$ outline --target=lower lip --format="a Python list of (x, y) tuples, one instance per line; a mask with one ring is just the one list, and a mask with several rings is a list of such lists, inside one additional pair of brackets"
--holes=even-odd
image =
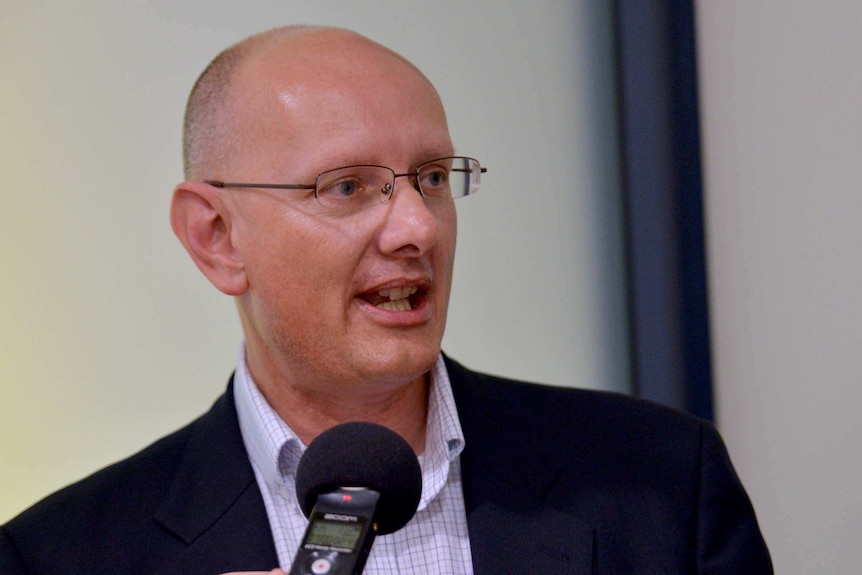
[(432, 311), (426, 295), (417, 300), (413, 309), (406, 311), (391, 311), (375, 306), (359, 297), (354, 300), (363, 311), (371, 316), (375, 322), (391, 327), (408, 327), (420, 325), (426, 323), (432, 319)]

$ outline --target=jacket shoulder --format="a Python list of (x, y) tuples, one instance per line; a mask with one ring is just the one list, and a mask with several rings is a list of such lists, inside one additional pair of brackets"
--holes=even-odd
[(447, 366), (466, 442), (462, 458), (465, 499), (468, 511), (492, 505), (530, 516), (535, 510), (552, 508), (594, 528), (596, 561), (621, 572), (771, 573), (770, 560), (750, 502), (734, 470), (720, 436), (711, 423), (655, 403), (615, 393), (540, 385), (474, 372), (447, 358)]
[(21, 513), (0, 528), (0, 565), (14, 557), (32, 571), (41, 572), (54, 562), (63, 565), (59, 572), (102, 572), (98, 566), (113, 565), (114, 570), (136, 561), (159, 561), (159, 555), (183, 548), (184, 543), (164, 530), (158, 523), (159, 510), (170, 497), (176, 481), (189, 458), (194, 456), (196, 438), (215, 428), (224, 428), (233, 407), (223, 395), (209, 412), (133, 455), (109, 466), (52, 494)]
[(672, 408), (646, 400), (614, 392), (555, 386), (522, 381), (476, 372), (466, 368), (450, 358), (446, 358), (456, 402), (463, 407), (464, 418), (469, 420), (493, 418), (500, 427), (507, 427), (514, 434), (549, 432), (559, 434), (563, 432), (585, 434), (586, 438), (599, 439), (617, 438), (627, 442), (642, 436), (656, 441), (664, 436), (671, 438), (697, 440), (704, 429), (713, 427), (709, 422)]
[(192, 423), (155, 442), (137, 453), (104, 468), (55, 492), (23, 512), (7, 524), (7, 528), (14, 530), (18, 527), (50, 520), (55, 514), (62, 514), (65, 522), (76, 513), (91, 518), (95, 515), (93, 511), (101, 508), (99, 502), (110, 501), (109, 508), (114, 508), (118, 503), (136, 501), (139, 505), (160, 492), (176, 470), (187, 442)]
[[(152, 444), (139, 452), (59, 490), (30, 507), (2, 527), (9, 542), (26, 555), (29, 549), (52, 549), (62, 555), (67, 542), (80, 543), (80, 537), (69, 537), (70, 533), (89, 534), (95, 539), (120, 527), (129, 530), (137, 529), (146, 516), (150, 517), (163, 499), (180, 463), (193, 423)], [(73, 557), (76, 550), (69, 548), (66, 556)]]

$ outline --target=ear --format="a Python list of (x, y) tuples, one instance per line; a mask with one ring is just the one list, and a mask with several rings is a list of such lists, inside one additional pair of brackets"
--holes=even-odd
[(242, 295), (248, 288), (248, 281), (243, 263), (232, 235), (231, 214), (219, 190), (205, 183), (185, 181), (176, 186), (172, 199), (170, 216), (172, 229), (197, 266), (215, 287), (227, 295)]

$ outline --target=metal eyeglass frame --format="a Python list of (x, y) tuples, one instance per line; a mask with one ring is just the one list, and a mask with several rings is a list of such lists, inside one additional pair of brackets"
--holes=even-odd
[[(463, 156), (451, 156), (437, 159), (424, 163), (417, 167), (416, 171), (399, 174), (387, 166), (369, 164), (345, 166), (322, 172), (316, 176), (314, 184), (274, 184), (225, 182), (214, 180), (203, 180), (207, 184), (219, 188), (253, 188), (266, 189), (315, 190), (315, 197), (318, 198), (318, 183), (321, 177), (336, 171), (352, 168), (384, 168), (393, 174), (392, 181), (400, 177), (416, 177), (415, 189), (424, 197), (428, 197), (422, 189), (418, 176), (421, 170), (425, 167), (446, 160), (466, 160), (478, 164), (480, 173), (487, 173), (487, 168), (481, 166), (475, 158)], [(394, 190), (394, 186), (390, 185), (384, 189), (388, 201)], [(465, 172), (470, 170), (454, 168), (451, 170)]]

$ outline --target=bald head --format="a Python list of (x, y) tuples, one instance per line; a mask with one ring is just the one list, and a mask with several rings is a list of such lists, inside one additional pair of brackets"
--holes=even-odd
[[(189, 100), (185, 137), (187, 180), (176, 185), (171, 206), (171, 226), (201, 271), (220, 291), (235, 297), (244, 334), (246, 362), (257, 385), (286, 422), (305, 440), (345, 417), (356, 418), (368, 406), (367, 420), (374, 421), (384, 412), (396, 414), (395, 427), (410, 421), (404, 433), (423, 445), (427, 374), (438, 358), (447, 314), (457, 232), (457, 218), (452, 198), (424, 196), (419, 167), (432, 166), (427, 182), (433, 182), (454, 151), (442, 103), (431, 83), (401, 56), (353, 32), (328, 28), (282, 28), (247, 39), (221, 54), (199, 79)], [(364, 210), (327, 210), (329, 199), (349, 206), (351, 198), (376, 200)], [(317, 180), (321, 174), (335, 170), (345, 177)], [(205, 184), (201, 179), (228, 182), (224, 187)], [(391, 170), (392, 183), (383, 181), (389, 174), (368, 166)]]
[[(433, 87), (415, 66), (393, 51), (358, 34), (344, 29), (307, 26), (288, 26), (267, 31), (250, 37), (226, 49), (215, 58), (198, 78), (190, 94), (185, 111), (183, 138), (183, 157), (185, 176), (189, 181), (213, 177), (214, 169), (226, 161), (234, 151), (235, 136), (244, 128), (236, 112), (239, 99), (246, 99), (248, 94), (256, 91), (253, 82), (268, 82), (268, 75), (249, 73), (249, 69), (263, 61), (277, 61), (280, 68), (291, 68), (296, 72), (295, 81), (300, 84), (305, 76), (311, 76), (328, 61), (343, 60), (343, 69), (354, 69), (360, 75), (363, 67), (354, 65), (358, 59), (387, 59), (398, 65), (408, 67), (425, 81), (433, 92)], [(244, 90), (239, 89), (244, 82)]]

